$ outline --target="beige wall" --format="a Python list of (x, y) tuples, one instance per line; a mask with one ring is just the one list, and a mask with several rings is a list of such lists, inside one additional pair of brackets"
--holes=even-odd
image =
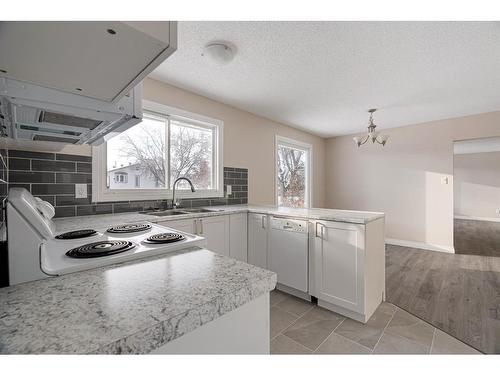
[[(436, 245), (448, 250), (453, 244), (453, 141), (500, 135), (500, 112), (494, 112), (477, 115), (445, 120), (386, 130), (381, 129), (391, 137), (385, 148), (379, 145), (367, 144), (358, 149), (352, 140), (352, 135), (327, 139), (326, 156), (326, 205), (330, 208), (382, 211), (386, 213), (386, 238)], [(443, 182), (444, 177), (449, 177), (449, 185)]]
[(313, 148), (313, 179), (312, 183), (313, 207), (324, 207), (325, 187), (324, 165), (325, 147), (325, 140), (321, 138), (273, 121), (252, 114), (204, 97), (152, 79), (147, 79), (144, 83), (144, 99), (153, 101), (218, 119), (224, 121), (224, 166), (248, 168), (249, 172), (249, 203), (256, 204), (274, 204), (274, 151), (276, 134), (312, 144)]
[(454, 156), (454, 209), (455, 215), (464, 216), (470, 216), (482, 218), (500, 218), (500, 214), (496, 213), (496, 209), (500, 209), (500, 152), (488, 152), (484, 153), (460, 154)]

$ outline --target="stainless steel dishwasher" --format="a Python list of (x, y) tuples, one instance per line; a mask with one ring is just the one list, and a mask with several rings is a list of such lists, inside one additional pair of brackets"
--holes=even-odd
[(306, 293), (308, 292), (308, 224), (306, 220), (302, 220), (270, 216), (270, 233), (268, 259), (268, 264), (270, 269), (277, 273), (278, 283), (287, 287)]

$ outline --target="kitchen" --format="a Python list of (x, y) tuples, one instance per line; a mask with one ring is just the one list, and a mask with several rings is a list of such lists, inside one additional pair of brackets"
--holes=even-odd
[[(230, 305), (231, 318), (245, 322), (246, 315), (239, 309), (251, 309), (264, 320), (253, 326), (246, 321), (249, 332), (228, 338), (216, 348), (200, 340), (197, 324), (187, 322), (187, 332), (173, 332), (173, 336), (149, 338), (140, 343), (125, 335), (126, 329), (122, 326), (118, 339), (106, 334), (76, 347), (72, 339), (77, 333), (68, 331), (54, 343), (44, 340), (39, 347), (22, 337), (31, 337), (37, 329), (30, 324), (27, 332), (16, 329), (11, 337), (12, 326), (24, 326), (33, 318), (33, 311), (5, 310), (2, 334), (2, 351), (9, 353), (90, 353), (94, 352), (145, 353), (158, 350), (165, 353), (264, 354), (270, 352), (269, 294), (278, 283), (278, 289), (308, 301), (316, 297), (317, 305), (366, 324), (384, 298), (384, 217), (383, 213), (257, 206), (247, 204), (248, 169), (225, 167), (221, 172), (223, 122), (141, 99), (141, 83), (119, 100), (114, 120), (104, 121), (102, 97), (90, 92), (96, 99), (77, 111), (72, 111), (81, 95), (43, 87), (56, 85), (56, 80), (36, 85), (14, 79), (33, 69), (26, 67), (12, 73), (12, 60), (1, 64), (9, 68), (2, 79), (2, 111), (8, 144), (29, 140), (54, 142), (93, 145), (91, 158), (63, 153), (32, 152), (10, 145), (5, 152), (9, 180), (6, 207), (9, 288), (5, 302), (8, 307), (24, 295), (23, 287), (37, 281), (52, 276), (77, 277), (73, 273), (133, 261), (143, 262), (146, 258), (190, 248), (205, 248), (221, 255), (273, 271), (259, 277), (266, 279), (266, 289), (258, 285), (246, 292), (248, 300), (223, 302)], [(147, 182), (148, 174), (140, 167), (124, 169), (123, 165), (136, 165), (148, 155), (135, 155), (135, 164), (120, 154), (128, 146), (120, 132), (137, 141), (145, 131), (149, 137), (143, 144), (157, 140), (154, 127), (161, 129), (166, 124), (170, 138), (166, 141), (173, 145), (175, 134), (192, 130), (192, 137), (199, 143), (203, 141), (195, 132), (209, 131), (213, 155), (209, 186), (203, 186), (203, 177), (186, 170), (172, 182), (171, 201), (158, 199), (163, 193), (150, 188), (136, 189), (121, 185), (131, 181), (157, 187), (160, 183)], [(62, 32), (69, 36), (85, 27), (90, 35), (105, 27), (105, 43), (111, 43), (123, 33), (125, 38), (137, 38), (135, 31), (149, 31), (152, 47), (157, 43), (153, 36), (164, 32), (163, 51), (139, 70), (138, 80), (157, 65), (159, 56), (165, 59), (175, 51), (177, 44), (177, 24), (173, 22), (126, 24), (78, 23), (61, 26), (5, 22), (2, 26), (3, 35), (2, 48), (31, 42), (34, 33), (44, 40), (53, 40)], [(225, 329), (225, 311), (198, 319), (205, 324), (215, 319), (213, 326), (203, 328), (214, 335)], [(102, 88), (102, 78), (91, 74), (85, 81), (92, 87), (91, 77), (100, 81), (92, 83), (113, 100), (130, 87)], [(222, 273), (227, 266), (221, 265), (221, 269), (207, 270), (229, 280), (237, 275)], [(157, 200), (124, 205), (119, 201), (150, 197)], [(82, 201), (88, 202), (92, 190), (92, 202), (114, 202), (110, 204), (78, 205)], [(69, 326), (70, 321), (52, 320), (53, 326)], [(42, 300), (24, 301), (38, 306), (38, 310), (44, 311)], [(97, 55), (109, 47), (91, 44)], [(49, 322), (38, 319), (41, 331), (50, 326)], [(72, 46), (57, 44), (47, 46), (48, 50)], [(56, 315), (64, 316), (68, 305), (64, 304)], [(251, 274), (263, 272), (257, 268), (249, 268), (249, 284)], [(88, 121), (79, 116), (94, 110)], [(95, 121), (92, 129), (82, 132), (90, 121)], [(74, 60), (66, 64), (84, 70)], [(180, 146), (193, 141), (185, 135)], [(172, 145), (171, 160), (179, 157)], [(196, 150), (189, 149), (190, 161), (194, 159)], [(189, 300), (179, 305), (204, 304)], [(20, 60), (24, 58), (11, 53), (9, 59)], [(255, 343), (248, 339), (251, 332), (256, 336)], [(53, 287), (64, 281), (55, 277)], [(53, 97), (50, 102), (41, 103), (40, 99)], [(79, 291), (78, 300), (84, 300), (86, 296)], [(37, 73), (48, 78), (48, 70)], [(37, 77), (30, 76), (27, 80), (36, 83)], [(138, 212), (120, 215), (121, 210)], [(257, 335), (259, 324), (266, 328)], [(229, 298), (226, 292), (221, 291), (221, 298)], [(55, 194), (69, 189), (71, 194)], [(182, 311), (190, 317), (194, 310)], [(128, 330), (135, 333), (138, 329), (135, 325)], [(162, 325), (171, 324), (164, 316)], [(96, 127), (95, 117), (103, 119)], [(112, 206), (112, 213), (106, 213), (107, 206)], [(267, 300), (258, 302), (261, 293)], [(189, 189), (178, 188), (183, 182)], [(64, 82), (63, 78), (59, 72), (56, 78)], [(142, 174), (132, 176), (134, 169)], [(171, 170), (179, 167), (172, 162)], [(67, 204), (77, 203), (76, 209)], [(125, 343), (133, 340), (133, 347)]]
[[(213, 69), (206, 82), (230, 72), (247, 57), (246, 44), (237, 38), (237, 30), (256, 30), (254, 24), (160, 21), (0, 22), (0, 50), (10, 51), (0, 57), (1, 147), (4, 245), (1, 253), (0, 324), (0, 353), (8, 354), (477, 354), (496, 350), (496, 340), (475, 344), (387, 298), (392, 285), (387, 286), (386, 266), (394, 270), (392, 258), (387, 258), (386, 245), (416, 247), (416, 241), (395, 241), (393, 217), (363, 198), (348, 206), (331, 180), (345, 171), (340, 167), (331, 172), (333, 152), (326, 137), (279, 120), (263, 111), (251, 111), (252, 98), (245, 109), (188, 86)], [(374, 129), (383, 110), (371, 109), (362, 115), (368, 119), (368, 131), (350, 141), (354, 151), (372, 147), (370, 154), (383, 152), (402, 140), (384, 128), (380, 133)], [(180, 70), (195, 54), (200, 70), (182, 68), (187, 83), (179, 82)], [(233, 29), (233, 41), (212, 36)], [(89, 56), (107, 56), (101, 59), (81, 59), (81, 50)], [(32, 53), (36, 45), (45, 46), (35, 59)], [(304, 30), (325, 27), (301, 24)], [(276, 23), (276, 30), (295, 26)], [(448, 182), (439, 176), (439, 182), (446, 190)], [(140, 49), (130, 58), (131, 45)], [(332, 195), (342, 204), (331, 204)]]

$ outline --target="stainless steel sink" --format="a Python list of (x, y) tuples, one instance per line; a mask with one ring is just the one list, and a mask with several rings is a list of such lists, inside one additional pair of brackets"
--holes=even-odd
[(154, 211), (143, 211), (139, 213), (156, 216), (164, 216), (183, 215), (188, 214), (188, 212), (182, 210), (178, 210), (176, 209), (174, 210)]
[(180, 209), (183, 211), (189, 213), (198, 213), (213, 212), (213, 210), (202, 208), (193, 208), (189, 209)]
[(141, 211), (140, 213), (149, 215), (158, 216), (164, 216), (183, 215), (193, 213), (199, 213), (214, 212), (218, 210), (213, 210), (202, 208), (187, 208), (185, 209), (179, 208), (177, 209), (160, 210), (146, 211)]

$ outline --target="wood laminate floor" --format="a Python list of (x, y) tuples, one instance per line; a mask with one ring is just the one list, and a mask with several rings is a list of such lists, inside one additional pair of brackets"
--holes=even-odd
[(386, 283), (387, 301), (403, 309), (477, 349), (485, 353), (500, 353), (500, 258), (471, 255), (450, 254), (398, 246), (386, 245)]
[(464, 254), (500, 257), (500, 222), (494, 222), (473, 220), (455, 219), (454, 222), (454, 245), (456, 254)]

